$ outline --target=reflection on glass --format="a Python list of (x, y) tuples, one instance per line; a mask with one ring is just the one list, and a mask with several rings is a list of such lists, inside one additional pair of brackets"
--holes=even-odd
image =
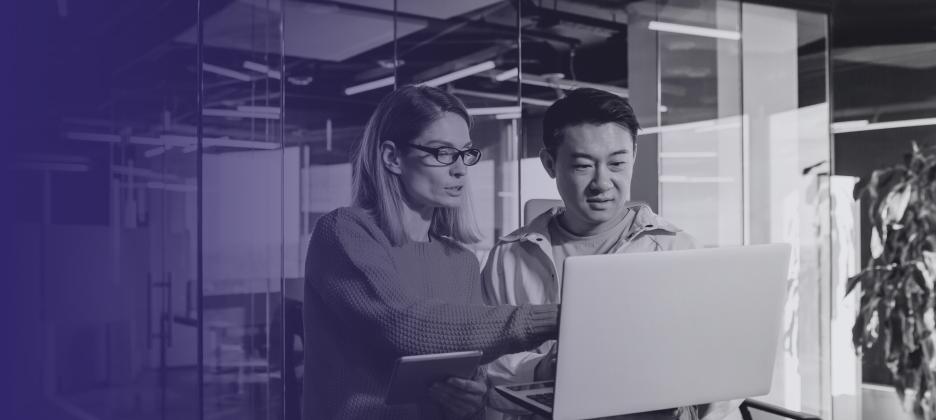
[(44, 52), (57, 63), (69, 63), (56, 80), (43, 81), (43, 87), (55, 104), (55, 118), (45, 122), (55, 133), (28, 146), (22, 174), (31, 193), (13, 203), (31, 207), (18, 229), (17, 248), (22, 246), (30, 258), (24, 261), (30, 275), (22, 281), (42, 291), (33, 302), (30, 295), (22, 296), (40, 317), (34, 325), (28, 312), (23, 319), (38, 346), (31, 359), (15, 361), (29, 367), (28, 382), (15, 386), (25, 388), (37, 383), (44, 403), (28, 414), (30, 418), (72, 417), (93, 419), (160, 418), (198, 419), (197, 224), (195, 217), (197, 186), (197, 156), (193, 151), (196, 108), (195, 74), (191, 69), (195, 54), (195, 45), (171, 41), (178, 33), (136, 27), (125, 22), (164, 21), (187, 28), (194, 26), (195, 4), (181, 5), (170, 12), (155, 6), (140, 4), (120, 10), (82, 8), (67, 18), (63, 17), (46, 30), (62, 37), (63, 42)]
[[(524, 113), (520, 151), (520, 204), (524, 210), (525, 222), (551, 207), (562, 204), (553, 179), (548, 176), (539, 159), (539, 153), (543, 146), (542, 137), (543, 114), (550, 105), (570, 91), (580, 87), (596, 88), (629, 97), (628, 56), (628, 12), (622, 5), (584, 1), (562, 1), (543, 3), (524, 3), (521, 19), (522, 64), (521, 69), (521, 103)], [(639, 184), (644, 181), (653, 181), (640, 177), (638, 168), (634, 183)]]
[(660, 212), (663, 216), (692, 234), (701, 246), (739, 245), (743, 242), (742, 164), (741, 66), (740, 47), (740, 6), (738, 2), (713, 0), (700, 2), (669, 2), (657, 10), (656, 17), (647, 24), (647, 29), (656, 32), (659, 48), (659, 90), (660, 102), (657, 107), (661, 124), (657, 127), (647, 127), (643, 133), (657, 133), (659, 137), (659, 157)]
[[(844, 361), (847, 317), (848, 302), (836, 307), (843, 275), (850, 266), (847, 180), (828, 178), (827, 21), (825, 15), (724, 0), (645, 0), (621, 4), (583, 0), (549, 2), (388, 0), (319, 2), (249, 1), (203, 3), (203, 59), (194, 65), (198, 40), (194, 6), (182, 11), (187, 20), (144, 59), (102, 55), (91, 72), (114, 75), (105, 95), (85, 96), (63, 107), (60, 161), (30, 165), (24, 182), (40, 192), (30, 199), (17, 239), (34, 251), (33, 278), (51, 292), (38, 301), (45, 311), (41, 375), (58, 404), (96, 418), (199, 418), (262, 419), (299, 419), (303, 366), (302, 303), (305, 249), (318, 216), (350, 203), (350, 157), (377, 102), (397, 85), (419, 83), (441, 86), (465, 101), (475, 119), (471, 137), (484, 156), (471, 170), (470, 191), (484, 238), (473, 250), (483, 259), (497, 238), (524, 224), (523, 208), (544, 209), (560, 198), (538, 159), (544, 110), (570, 90), (587, 85), (631, 98), (642, 127), (632, 199), (646, 202), (707, 247), (785, 241), (797, 246), (788, 291), (786, 326), (771, 399), (786, 407), (826, 415), (854, 410), (855, 374)], [(91, 306), (92, 296), (118, 296), (111, 305)], [(204, 80), (202, 109), (197, 109), (196, 75)], [(92, 191), (69, 202), (70, 189)], [(81, 304), (63, 305), (69, 296), (87, 297)], [(94, 358), (102, 348), (112, 358)], [(840, 242), (830, 248), (832, 231)]]
[[(497, 238), (519, 227), (518, 193), (519, 189), (516, 159), (521, 108), (517, 98), (518, 83), (517, 5), (511, 1), (487, 0), (468, 2), (439, 2), (429, 3), (418, 0), (399, 0), (397, 26), (398, 35), (396, 48), (397, 80), (399, 84), (423, 84), (447, 88), (464, 102), (473, 118), (472, 141), (482, 152), (482, 160), (470, 169), (469, 177), (470, 195), (483, 240), (471, 246), (480, 259), (484, 258)], [(399, 32), (403, 23), (413, 29), (408, 32)]]
[(784, 336), (777, 363), (772, 392), (769, 398), (790, 408), (817, 414), (826, 417), (830, 415), (830, 350), (828, 302), (835, 298), (830, 295), (831, 250), (829, 183), (830, 157), (829, 114), (826, 90), (826, 21), (823, 15), (765, 6), (745, 5), (742, 15), (744, 85), (746, 182), (745, 191), (746, 212), (745, 237), (752, 243), (785, 241), (794, 245), (794, 253), (788, 288)]
[[(286, 212), (284, 207), (295, 195), (296, 178), (286, 183), (283, 176), (298, 173), (299, 155), (296, 147), (284, 147), (283, 86), (288, 76), (283, 74), (283, 14), (296, 6), (288, 1), (252, 2), (231, 2), (219, 8), (202, 7), (209, 11), (203, 19), (203, 51), (200, 65), (203, 78), (201, 120), (202, 145), (201, 164), (201, 267), (203, 275), (201, 310), (203, 413), (206, 418), (255, 419), (282, 419), (283, 359), (282, 341), (282, 279), (284, 275), (284, 242), (299, 235), (297, 207), (292, 207), (293, 213)], [(195, 42), (195, 29), (179, 37), (186, 42)]]
[[(285, 153), (283, 209), (285, 216), (283, 265), (285, 282), (282, 306), (283, 321), (282, 340), (273, 331), (272, 345), (283, 345), (284, 418), (298, 420), (301, 406), (302, 358), (304, 347), (302, 332), (302, 306), (305, 251), (317, 218), (334, 209), (351, 204), (351, 156), (377, 103), (397, 85), (423, 83), (442, 87), (456, 94), (470, 109), (475, 122), (471, 134), (473, 144), (482, 150), (482, 160), (470, 168), (470, 188), (476, 215), (485, 238), (473, 247), (479, 257), (486, 255), (496, 237), (518, 227), (516, 158), (519, 109), (516, 98), (517, 82), (502, 74), (517, 65), (516, 12), (510, 1), (430, 2), (411, 0), (380, 0), (367, 2), (286, 3), (285, 51), (287, 57), (285, 131)], [(297, 226), (288, 225), (295, 218)]]

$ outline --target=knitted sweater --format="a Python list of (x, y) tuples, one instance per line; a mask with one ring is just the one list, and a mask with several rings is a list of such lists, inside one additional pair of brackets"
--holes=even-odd
[(341, 208), (319, 218), (310, 241), (306, 261), (304, 312), (305, 343), (303, 413), (304, 420), (341, 418), (392, 419), (436, 418), (438, 407), (409, 405), (387, 406), (383, 402), (393, 363), (399, 356), (480, 349), (484, 352), (483, 362), (489, 362), (502, 355), (534, 348), (546, 339), (556, 338), (558, 306), (554, 305), (486, 306), (482, 302), (479, 264), (473, 254), (451, 240), (434, 237), (430, 243), (409, 242), (401, 246), (392, 246), (385, 234), (364, 210), (353, 208)]

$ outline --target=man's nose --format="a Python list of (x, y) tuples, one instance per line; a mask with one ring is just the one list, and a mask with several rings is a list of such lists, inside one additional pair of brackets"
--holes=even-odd
[(596, 169), (594, 177), (591, 184), (593, 189), (600, 192), (606, 191), (614, 187), (612, 182), (609, 171), (605, 168), (600, 166)]

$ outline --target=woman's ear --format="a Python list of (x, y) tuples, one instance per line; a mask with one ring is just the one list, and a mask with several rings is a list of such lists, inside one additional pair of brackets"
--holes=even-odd
[(402, 173), (401, 166), (402, 155), (400, 155), (400, 151), (392, 141), (385, 141), (380, 144), (380, 156), (382, 165), (390, 172), (398, 175)]
[(556, 178), (555, 159), (551, 153), (544, 148), (540, 150), (539, 156), (542, 164), (544, 168), (548, 174), (551, 178)]

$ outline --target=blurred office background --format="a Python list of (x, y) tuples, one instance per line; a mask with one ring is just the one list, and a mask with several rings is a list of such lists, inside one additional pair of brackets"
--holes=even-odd
[(17, 299), (24, 309), (17, 314), (23, 348), (12, 367), (24, 398), (19, 401), (39, 418), (112, 419), (299, 419), (302, 374), (302, 290), (305, 248), (317, 217), (350, 202), (350, 154), (377, 102), (397, 84), (423, 83), (444, 87), (463, 99), (474, 116), (473, 141), (483, 149), (483, 160), (471, 170), (471, 188), (485, 240), (472, 248), (482, 261), (496, 238), (521, 226), (531, 205), (560, 197), (538, 161), (543, 111), (566, 92), (580, 86), (597, 87), (630, 98), (641, 122), (634, 196), (711, 247), (786, 241), (794, 245), (783, 331), (769, 402), (834, 420), (903, 418), (882, 360), (870, 351), (862, 364), (850, 343), (856, 302), (844, 296), (845, 279), (867, 261), (868, 229), (861, 203), (851, 198), (854, 185), (876, 168), (900, 161), (912, 142), (936, 144), (936, 4), (927, 1), (817, 0), (780, 1), (696, 0), (356, 0), (76, 1), (35, 2), (35, 54), (50, 64), (30, 70), (44, 85), (23, 91), (49, 102), (15, 146), (13, 162)]

